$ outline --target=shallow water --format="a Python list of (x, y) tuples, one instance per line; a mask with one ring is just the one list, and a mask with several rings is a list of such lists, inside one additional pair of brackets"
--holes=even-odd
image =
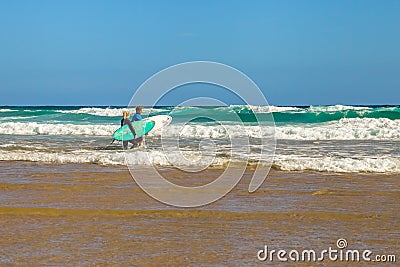
[[(81, 164), (48, 164), (32, 162), (0, 162), (1, 173), (0, 182), (0, 235), (0, 264), (43, 265), (160, 265), (210, 265), (251, 266), (259, 264), (257, 253), (265, 245), (277, 249), (310, 249), (321, 250), (335, 246), (337, 238), (346, 238), (351, 249), (370, 249), (376, 254), (396, 254), (400, 248), (399, 214), (400, 202), (400, 186), (398, 174), (344, 174), (309, 172), (287, 172), (273, 170), (257, 192), (249, 194), (247, 190), (252, 171), (248, 169), (238, 186), (222, 199), (212, 204), (196, 209), (175, 208), (158, 202), (145, 194), (135, 183), (126, 168)], [(221, 173), (221, 169), (216, 168), (189, 175), (172, 168), (164, 168), (160, 171), (171, 181), (188, 186), (208, 183)]]

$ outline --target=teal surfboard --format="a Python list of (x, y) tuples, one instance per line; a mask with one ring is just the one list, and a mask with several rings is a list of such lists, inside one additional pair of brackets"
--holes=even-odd
[[(154, 121), (142, 120), (143, 121), (138, 121), (132, 122), (132, 126), (134, 129), (136, 134), (136, 138), (140, 137), (146, 134), (151, 130), (152, 130), (155, 124), (155, 122)], [(122, 141), (126, 141), (135, 139), (135, 138), (128, 125), (124, 125), (118, 129), (114, 132), (113, 137), (115, 140)]]

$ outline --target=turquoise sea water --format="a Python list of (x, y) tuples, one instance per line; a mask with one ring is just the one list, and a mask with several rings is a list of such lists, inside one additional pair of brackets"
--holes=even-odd
[[(249, 160), (249, 164), (255, 163), (261, 147), (260, 139), (266, 137), (257, 130), (260, 125), (270, 134), (273, 125), (277, 145), (274, 160), (274, 167), (286, 170), (308, 170), (342, 172), (380, 172), (395, 173), (400, 172), (400, 106), (317, 106), (301, 107), (251, 106), (236, 105), (224, 107), (166, 107), (144, 108), (144, 117), (165, 114), (173, 116), (173, 122), (161, 133), (156, 133), (148, 136), (146, 152), (153, 158), (156, 165), (174, 166), (174, 162), (169, 162), (160, 146), (161, 134), (166, 138), (179, 139), (181, 149), (192, 155), (195, 165), (199, 145), (203, 145), (202, 151), (214, 150), (212, 165), (223, 165), (230, 161)], [(124, 154), (119, 144), (109, 145), (112, 133), (119, 127), (122, 112), (126, 107), (43, 106), (21, 107), (6, 106), (0, 108), (0, 135), (3, 141), (0, 146), (0, 160), (23, 160), (45, 162), (72, 163), (92, 163), (108, 165), (124, 165)], [(230, 149), (228, 132), (239, 138), (249, 138), (248, 153), (229, 156)], [(129, 151), (137, 157), (137, 163), (141, 164), (143, 151)], [(244, 128), (237, 130), (237, 124), (242, 124)], [(133, 114), (135, 108), (128, 108)]]
[[(152, 115), (170, 114), (172, 112), (176, 120), (185, 120), (187, 116), (191, 117), (197, 113), (204, 115), (210, 115), (224, 121), (227, 112), (236, 112), (243, 122), (255, 122), (256, 120), (254, 113), (262, 115), (270, 110), (273, 115), (275, 123), (279, 125), (289, 125), (295, 123), (320, 123), (339, 120), (345, 118), (385, 118), (393, 120), (400, 119), (400, 106), (394, 106), (321, 106), (299, 107), (253, 107), (237, 105), (226, 107), (156, 107), (151, 110)], [(22, 122), (26, 121), (60, 123), (86, 124), (113, 123), (116, 117), (120, 117), (121, 110), (126, 107), (91, 107), (69, 106), (37, 106), (33, 107), (0, 107), (1, 116), (0, 118), (2, 122)]]

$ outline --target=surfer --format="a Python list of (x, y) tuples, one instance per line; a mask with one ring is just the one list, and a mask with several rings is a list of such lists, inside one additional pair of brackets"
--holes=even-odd
[(136, 113), (134, 116), (133, 114), (132, 121), (138, 121), (142, 120), (142, 116), (141, 115), (143, 108), (142, 106), (137, 106), (136, 109)]
[[(132, 126), (131, 121), (129, 119), (130, 115), (129, 111), (123, 111), (123, 119), (121, 121), (121, 126), (125, 125), (127, 124), (133, 135), (136, 136), (136, 133), (133, 127)], [(128, 142), (129, 142), (133, 145), (132, 147), (136, 146), (136, 140), (129, 140), (127, 141), (123, 141), (123, 148), (126, 149), (128, 148)]]
[[(133, 123), (135, 121), (141, 121), (143, 119), (141, 115), (142, 113), (143, 107), (141, 106), (137, 106), (136, 109), (136, 113), (133, 115), (132, 119)], [(144, 142), (144, 137), (142, 136), (134, 140), (135, 143), (134, 146), (140, 146), (140, 147), (144, 145), (143, 140)]]

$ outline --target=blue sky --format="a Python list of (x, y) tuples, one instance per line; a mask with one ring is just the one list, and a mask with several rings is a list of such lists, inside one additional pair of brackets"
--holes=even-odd
[[(393, 0), (377, 1), (360, 0), (328, 1), (123, 1), (0, 1), (0, 105), (127, 105), (136, 88), (150, 76), (166, 67), (179, 63), (196, 60), (215, 61), (230, 65), (247, 74), (263, 91), (270, 104), (277, 105), (360, 104), (400, 104), (400, 1)], [(180, 97), (184, 100), (194, 96), (218, 96), (229, 103), (238, 101), (230, 95), (212, 88), (187, 86), (183, 93), (167, 96), (162, 103), (167, 104)]]

